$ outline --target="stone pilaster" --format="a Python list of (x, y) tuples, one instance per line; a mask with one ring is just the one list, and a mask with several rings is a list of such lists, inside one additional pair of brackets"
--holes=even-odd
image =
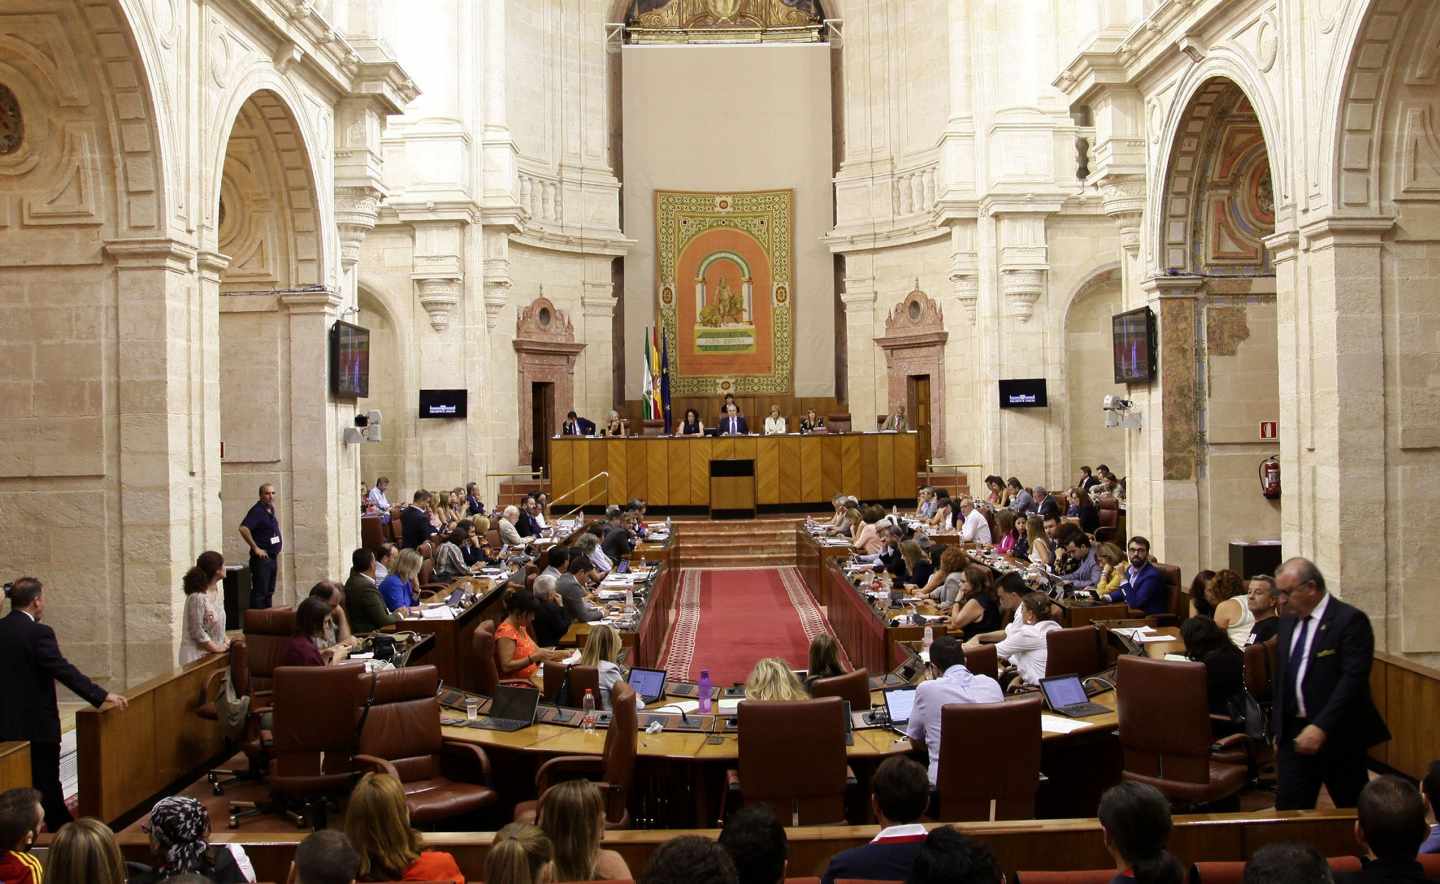
[(483, 246), (484, 306), (488, 328), (494, 330), (503, 311), (509, 304), (512, 285), (511, 264), (509, 253), (509, 228), (505, 226), (487, 226), (483, 230)]
[(231, 262), (228, 256), (212, 251), (203, 251), (198, 255), (199, 303), (197, 332), (192, 346), (199, 349), (201, 378), (198, 395), (192, 397), (192, 411), (197, 416), (198, 438), (194, 444), (199, 455), (197, 475), (200, 480), (200, 518), (196, 519), (193, 545), (199, 549), (223, 550), (224, 537), (223, 510), (221, 498), (223, 475), (220, 459), (220, 447), (222, 439), (220, 372), (220, 321), (219, 300), (222, 275)]
[(978, 257), (975, 244), (976, 226), (974, 222), (957, 222), (950, 226), (952, 249), (951, 264), (948, 276), (952, 289), (952, 295), (960, 308), (961, 319), (972, 328), (975, 324), (979, 290)]
[(575, 409), (597, 420), (613, 407), (615, 400), (613, 359), (616, 300), (609, 259), (586, 259), (581, 298), (581, 320), (586, 347), (579, 357), (575, 382)]
[(846, 277), (841, 299), (844, 306), (846, 329), (849, 408), (854, 430), (873, 429), (878, 411), (876, 398), (882, 394), (877, 379), (879, 371), (875, 342), (877, 293), (872, 276)]

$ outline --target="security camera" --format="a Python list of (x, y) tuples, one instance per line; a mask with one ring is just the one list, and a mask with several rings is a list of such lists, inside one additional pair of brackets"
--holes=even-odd
[(354, 426), (362, 430), (368, 427), (369, 423), (368, 415), (358, 413), (353, 417)]

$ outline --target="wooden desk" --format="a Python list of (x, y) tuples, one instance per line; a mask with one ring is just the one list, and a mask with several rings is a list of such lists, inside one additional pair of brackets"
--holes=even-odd
[(916, 473), (921, 467), (917, 433), (862, 433), (815, 435), (704, 437), (551, 438), (549, 458), (552, 487), (561, 494), (602, 471), (609, 472), (609, 494), (595, 503), (619, 504), (633, 498), (643, 498), (652, 506), (713, 506), (710, 489), (710, 461), (732, 459), (755, 460), (755, 497), (758, 505), (826, 504), (843, 490), (865, 500), (911, 500), (916, 493)]
[(0, 742), (0, 792), (16, 788), (29, 788), (32, 784), (30, 745), (27, 741), (14, 741), (10, 742)]
[(487, 619), (500, 619), (505, 584), (501, 583), (480, 589), (477, 601), (451, 621), (414, 618), (406, 619), (395, 625), (395, 631), (410, 631), (434, 637), (427, 647), (421, 647), (411, 661), (411, 665), (435, 665), (444, 684), (472, 691), (479, 690), (478, 675), (479, 668), (473, 658), (473, 636), (478, 625)]

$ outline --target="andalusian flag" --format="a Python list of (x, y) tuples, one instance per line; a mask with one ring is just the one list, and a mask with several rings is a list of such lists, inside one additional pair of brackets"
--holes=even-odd
[(649, 383), (649, 404), (650, 420), (660, 420), (663, 416), (663, 405), (661, 395), (661, 367), (660, 352), (658, 344), (658, 327), (652, 327), (648, 342), (647, 354)]
[(648, 421), (656, 420), (658, 416), (655, 407), (655, 379), (652, 370), (652, 337), (647, 330), (642, 358), (643, 370), (642, 390), (641, 395), (643, 420)]

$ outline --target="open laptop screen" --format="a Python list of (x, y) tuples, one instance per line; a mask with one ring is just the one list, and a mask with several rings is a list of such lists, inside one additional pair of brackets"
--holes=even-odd
[(885, 700), (888, 717), (893, 725), (902, 725), (908, 722), (913, 708), (916, 688), (896, 688), (884, 692)]
[(489, 714), (492, 718), (528, 721), (533, 722), (538, 705), (540, 694), (539, 690), (498, 685), (497, 684)]
[(1085, 703), (1088, 699), (1078, 675), (1067, 675), (1041, 679), (1041, 688), (1047, 703), (1052, 709), (1056, 709)]
[(632, 668), (627, 679), (629, 685), (644, 702), (650, 703), (658, 699), (663, 695), (666, 678), (666, 670)]

